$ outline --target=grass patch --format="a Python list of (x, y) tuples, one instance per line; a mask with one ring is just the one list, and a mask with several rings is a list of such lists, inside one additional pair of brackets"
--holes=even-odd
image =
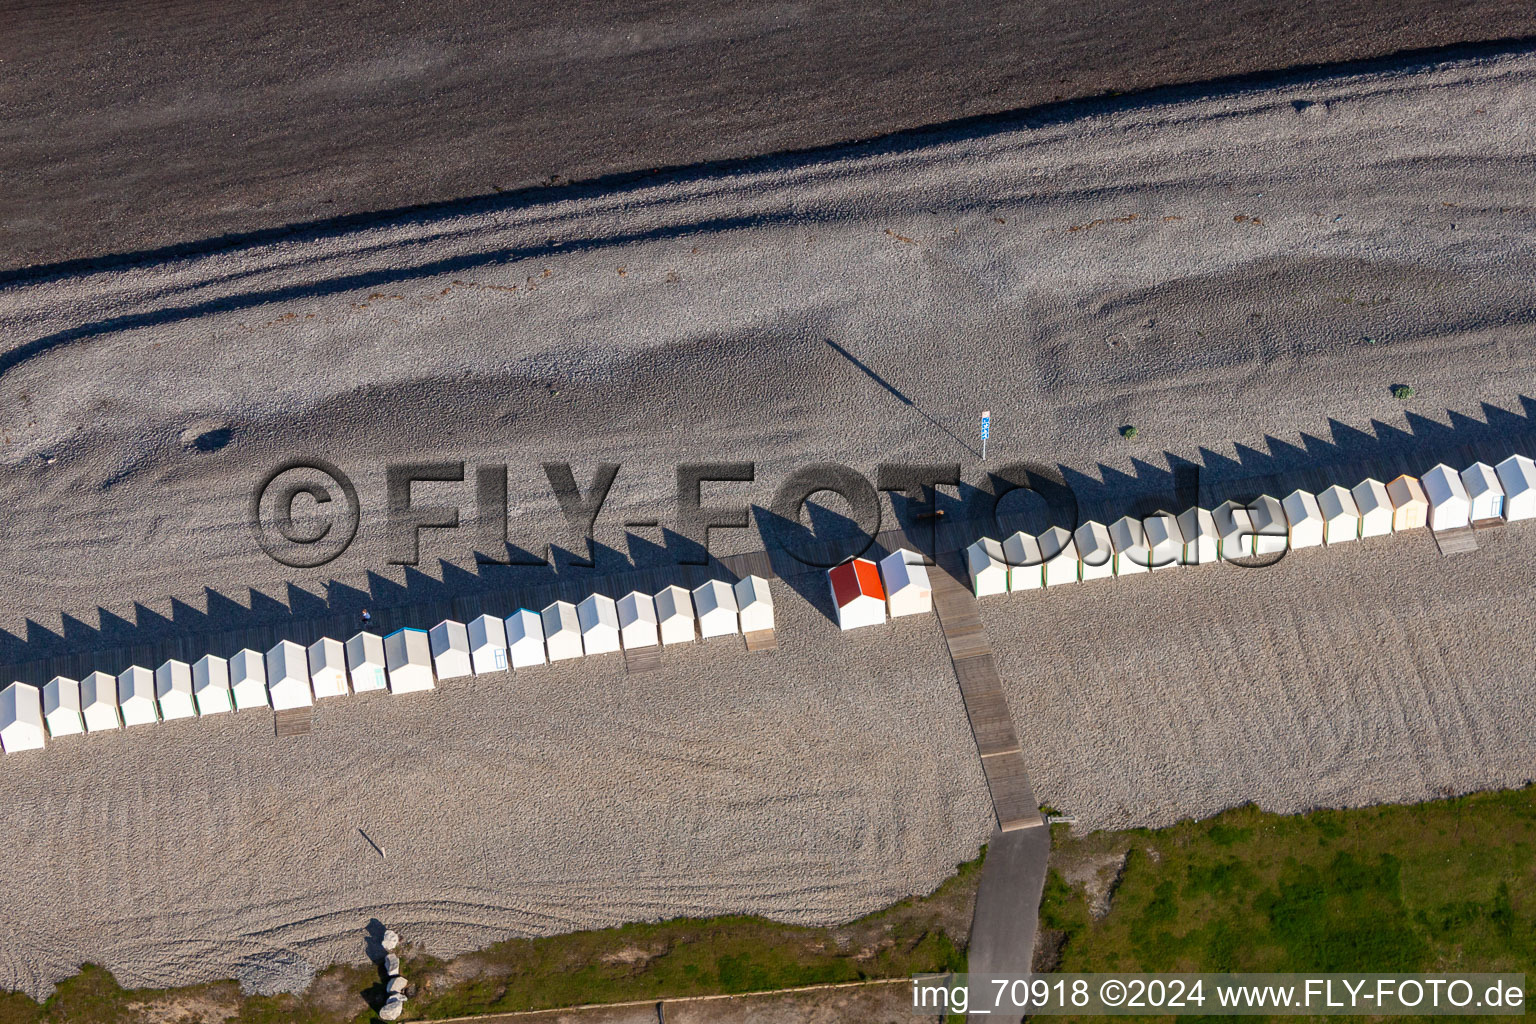
[[(1420, 804), (1278, 816), (1244, 806), (1203, 822), (1186, 822), (1163, 830), (1100, 833), (1074, 838), (1063, 826), (1053, 829), (1053, 865), (1042, 906), (1042, 926), (1062, 932), (1056, 971), (1310, 972), (1527, 971), (1536, 960), (1536, 790), (1529, 788)], [(1120, 852), (1126, 859), (1109, 911), (1097, 919), (1090, 913), (1088, 888), (1062, 880), (1075, 860)]]
[(487, 1012), (550, 1008), (576, 1004), (761, 991), (810, 985), (907, 976), (917, 972), (963, 970), (965, 942), (981, 863), (979, 859), (962, 865), (955, 875), (929, 896), (910, 899), (843, 926), (832, 928), (797, 927), (748, 916), (641, 923), (544, 939), (506, 941), (448, 963), (407, 953), (401, 971), (421, 983), (421, 992), (410, 1004), (413, 1011), (428, 1019)]

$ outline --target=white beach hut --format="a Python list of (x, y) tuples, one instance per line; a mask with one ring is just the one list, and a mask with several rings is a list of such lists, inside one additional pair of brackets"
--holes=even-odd
[(1175, 516), (1164, 511), (1143, 519), (1144, 534), (1149, 550), (1150, 565), (1154, 570), (1176, 567), (1181, 563), (1184, 545), (1184, 539)]
[(114, 730), (121, 727), (117, 695), (117, 685), (115, 677), (101, 671), (93, 671), (80, 681), (82, 716), (87, 732)]
[(694, 641), (696, 634), (695, 618), (690, 590), (677, 585), (670, 585), (657, 593), (654, 600), (662, 645), (668, 645)]
[(969, 546), (965, 551), (967, 568), (973, 584), (973, 593), (977, 597), (1006, 593), (1009, 588), (1009, 574), (1001, 544), (990, 538), (981, 538)]
[(932, 612), (932, 587), (923, 556), (916, 552), (902, 548), (890, 553), (878, 562), (883, 587), (886, 593), (888, 612), (891, 618)]
[(522, 668), (546, 664), (546, 656), (542, 617), (537, 612), (521, 607), (503, 620), (506, 629), (509, 661), (514, 668)]
[(760, 576), (749, 575), (736, 582), (734, 588), (740, 625), (743, 633), (771, 630), (775, 627), (774, 607), (768, 581)]
[(1112, 577), (1114, 573), (1114, 549), (1107, 526), (1099, 522), (1090, 520), (1079, 525), (1073, 535), (1080, 565), (1080, 580), (1085, 581)]
[(155, 672), (155, 691), (162, 721), (196, 717), (197, 711), (192, 676), (191, 666), (181, 660), (171, 659), (162, 664)]
[(1507, 522), (1536, 518), (1536, 462), (1526, 456), (1516, 454), (1502, 460), (1495, 467), (1504, 495), (1504, 517)]
[(846, 630), (880, 624), (886, 621), (886, 597), (876, 564), (868, 559), (857, 558), (846, 561), (828, 571), (828, 578), (840, 628)]
[(41, 694), (37, 687), (21, 682), (13, 682), (0, 692), (0, 749), (9, 754), (25, 750), (42, 749), (45, 743), (44, 721)]
[(1420, 481), (1429, 504), (1428, 523), (1433, 530), (1440, 531), (1469, 528), (1471, 523), (1471, 502), (1458, 472), (1442, 463), (1435, 466), (1423, 475)]
[(268, 651), (266, 657), (268, 700), (274, 710), (290, 710), (314, 705), (309, 673), (307, 653), (304, 647), (291, 640), (282, 640)]
[(1360, 539), (1391, 534), (1393, 527), (1393, 506), (1385, 484), (1373, 478), (1367, 478), (1351, 489), (1351, 495), (1355, 503), (1359, 518), (1358, 535)]
[(1061, 526), (1052, 526), (1037, 537), (1043, 562), (1043, 582), (1048, 587), (1079, 581), (1081, 566), (1079, 555), (1073, 534)]
[(390, 692), (394, 694), (425, 691), (435, 689), (435, 680), (432, 663), (431, 642), (427, 631), (417, 628), (401, 628), (387, 635), (383, 641), (386, 667)]
[(307, 652), (311, 685), (315, 698), (320, 699), (349, 694), (345, 648), (341, 641), (328, 637), (322, 637), (310, 645)]
[(1473, 525), (1485, 525), (1501, 520), (1503, 515), (1504, 491), (1494, 468), (1483, 462), (1477, 462), (1463, 470), (1461, 474), (1462, 482), (1471, 503), (1470, 519)]
[(228, 661), (224, 658), (209, 654), (202, 657), (192, 665), (193, 689), (199, 716), (231, 712), (234, 708)]
[(361, 631), (349, 639), (344, 645), (353, 693), (359, 693), (385, 690), (388, 685), (387, 660), (383, 638), (371, 632)]
[(579, 618), (574, 605), (565, 601), (555, 601), (543, 609), (541, 615), (544, 640), (549, 661), (552, 662), (582, 657), (583, 651)]
[(1287, 540), (1291, 549), (1320, 546), (1324, 543), (1326, 521), (1316, 496), (1308, 491), (1299, 489), (1292, 492), (1283, 499), (1282, 506), (1288, 527)]
[(1228, 499), (1213, 510), (1213, 519), (1216, 525), (1220, 540), (1219, 552), (1221, 559), (1229, 561), (1253, 555), (1254, 528), (1248, 508)]
[(140, 666), (130, 666), (117, 676), (119, 710), (124, 726), (130, 726), (155, 723), (160, 719), (154, 696), (155, 682), (153, 672)]
[(464, 623), (454, 620), (443, 620), (429, 630), (429, 643), (434, 665), (434, 673), (437, 681), (467, 676), (473, 674), (473, 665), (467, 628)]
[(229, 659), (231, 690), (235, 707), (238, 710), (269, 706), (265, 660), (259, 652), (249, 649), (242, 649)]
[(1109, 530), (1111, 541), (1115, 551), (1115, 575), (1125, 575), (1149, 572), (1151, 551), (1146, 537), (1144, 525), (1141, 520), (1128, 516), (1123, 516), (1110, 525)]
[(501, 617), (483, 614), (468, 623), (468, 635), (473, 669), (476, 674), (483, 674), (506, 671), (509, 667), (505, 621)]
[(1197, 506), (1192, 506), (1178, 516), (1180, 532), (1184, 539), (1182, 562), (1187, 565), (1193, 565), (1213, 563), (1219, 559), (1220, 545), (1220, 535), (1217, 529), (1215, 518), (1211, 511)]
[(85, 731), (82, 709), (80, 683), (67, 677), (57, 676), (48, 681), (42, 689), (43, 718), (49, 737), (55, 737), (80, 734)]
[(1329, 545), (1357, 540), (1359, 533), (1359, 512), (1351, 492), (1336, 483), (1317, 495), (1319, 511), (1323, 521), (1324, 542)]
[(1285, 553), (1287, 546), (1288, 522), (1281, 502), (1272, 496), (1262, 493), (1249, 504), (1249, 513), (1254, 532), (1253, 549), (1255, 556)]
[(1004, 561), (1007, 565), (1008, 591), (1024, 591), (1041, 589), (1044, 585), (1044, 575), (1043, 560), (1038, 539), (1033, 535), (1023, 531), (1018, 531), (1004, 540), (1001, 545)]
[(622, 645), (627, 650), (632, 650), (658, 646), (660, 642), (659, 627), (655, 601), (650, 595), (637, 591), (632, 591), (618, 600), (617, 607)]
[(607, 596), (595, 593), (590, 595), (577, 606), (578, 620), (581, 630), (584, 653), (588, 656), (621, 651), (620, 625), (615, 600)]
[(699, 623), (701, 637), (706, 639), (717, 636), (739, 633), (738, 611), (734, 592), (731, 586), (719, 580), (710, 580), (693, 590), (692, 597)]
[(1404, 473), (1387, 484), (1387, 492), (1393, 507), (1393, 528), (1395, 532), (1425, 527), (1428, 520), (1429, 502), (1420, 480)]

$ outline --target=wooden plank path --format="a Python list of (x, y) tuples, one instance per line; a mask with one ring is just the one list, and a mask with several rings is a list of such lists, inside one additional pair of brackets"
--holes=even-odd
[(1477, 550), (1478, 544), (1472, 527), (1468, 526), (1456, 529), (1431, 531), (1439, 551), (1442, 556), (1468, 552)]
[(758, 651), (769, 651), (776, 650), (778, 646), (776, 636), (776, 631), (772, 629), (747, 631), (743, 634), (746, 648), (749, 652)]
[(930, 574), (935, 609), (950, 652), (952, 663), (982, 762), (1000, 829), (1005, 832), (1046, 825), (1033, 791), (990, 644), (984, 633), (975, 596), (944, 568), (936, 565)]
[(274, 711), (274, 734), (280, 737), (306, 735), (311, 734), (313, 721), (313, 706)]
[(662, 649), (659, 644), (651, 647), (633, 648), (623, 648), (623, 654), (628, 674), (636, 674), (658, 670), (662, 664), (661, 654)]

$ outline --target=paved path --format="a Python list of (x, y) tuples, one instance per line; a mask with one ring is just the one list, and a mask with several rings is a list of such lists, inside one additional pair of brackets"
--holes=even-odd
[[(952, 572), (964, 573), (949, 554), (931, 571), (935, 608), (946, 638), (1000, 825), (989, 844), (978, 891), (968, 953), (968, 971), (972, 976), (995, 975), (1026, 977), (1030, 972), (1051, 840), (1026, 771), (1021, 746), (1009, 712), (990, 644), (982, 627), (976, 599)], [(978, 1021), (992, 1018), (971, 1015)]]
[(984, 634), (975, 597), (943, 567), (936, 567), (932, 574), (935, 609), (948, 644), (957, 679), (983, 764), (1002, 833), (1045, 826), (1024, 765), (1021, 746), (1012, 721), (990, 644)]

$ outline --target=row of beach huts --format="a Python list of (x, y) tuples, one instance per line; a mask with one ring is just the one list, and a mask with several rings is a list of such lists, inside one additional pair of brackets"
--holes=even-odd
[(1350, 488), (1335, 485), (1317, 493), (1297, 489), (1280, 500), (1265, 494), (1244, 505), (1228, 501), (1211, 510), (1193, 507), (1177, 515), (1165, 512), (1142, 518), (1123, 517), (1107, 526), (1090, 520), (1071, 531), (1056, 526), (1038, 535), (1019, 532), (1002, 541), (983, 537), (966, 550), (966, 562), (976, 597), (1217, 561), (1277, 554), (1293, 549), (1337, 544), (1429, 526), (1438, 533), (1536, 517), (1536, 462), (1517, 454), (1493, 466), (1480, 462), (1460, 471), (1440, 463), (1421, 477), (1402, 475), (1387, 483), (1369, 478)]
[[(1166, 512), (1143, 518), (1124, 517), (1108, 525), (1090, 520), (1071, 531), (1055, 526), (1036, 536), (1020, 531), (1002, 541), (983, 537), (966, 548), (965, 561), (976, 597), (1217, 561), (1276, 554), (1289, 549), (1329, 545), (1429, 526), (1436, 531), (1450, 531), (1536, 517), (1536, 462), (1517, 454), (1493, 466), (1479, 462), (1460, 472), (1441, 463), (1420, 478), (1404, 475), (1385, 483), (1369, 478), (1349, 489), (1336, 485), (1317, 493), (1297, 489), (1280, 500), (1266, 494), (1244, 505), (1229, 501), (1212, 510), (1194, 507), (1178, 515)], [(931, 609), (931, 585), (921, 556), (901, 549), (878, 562), (856, 557), (828, 571), (828, 579), (839, 625), (845, 630), (883, 623), (887, 619)]]
[(79, 680), (56, 676), (40, 688), (16, 681), (0, 692), (0, 747), (7, 753), (42, 748), (49, 738), (257, 708), (283, 711), (313, 706), (314, 700), (378, 690), (403, 693), (433, 689), (439, 681), (633, 649), (649, 648), (774, 629), (773, 601), (766, 579), (750, 575), (733, 584), (713, 579), (692, 590), (673, 585), (652, 596), (636, 591), (616, 600), (596, 593), (577, 604), (557, 600), (538, 612), (523, 608), (506, 617), (483, 615), (468, 623), (448, 619), (427, 630), (406, 627), (384, 636), (362, 630), (344, 642), (324, 637), (306, 647), (286, 639), (265, 653), (245, 648), (227, 659), (210, 653), (193, 663), (172, 659), (153, 670), (133, 665), (116, 675), (96, 671)]
[[(383, 689), (398, 693), (430, 689), (443, 679), (529, 667), (569, 659), (774, 629), (773, 601), (766, 579), (750, 575), (734, 584), (712, 579), (693, 590), (671, 585), (653, 596), (636, 591), (616, 600), (596, 593), (577, 604), (557, 600), (538, 613), (524, 608), (504, 618), (483, 615), (468, 624), (448, 619), (427, 630), (406, 627), (384, 637), (363, 630), (345, 642), (325, 637), (306, 647), (284, 640), (264, 654), (247, 648), (227, 659), (209, 654), (192, 664), (172, 659), (153, 671), (133, 665), (115, 676), (95, 671), (79, 681), (57, 676), (41, 688), (16, 681), (0, 693), (0, 746), (7, 752), (42, 748), (47, 738), (260, 707), (281, 711), (311, 706), (315, 699)], [(982, 537), (966, 549), (965, 558), (976, 597), (1340, 543), (1428, 526), (1439, 532), (1536, 517), (1536, 462), (1516, 454), (1493, 466), (1479, 462), (1459, 472), (1441, 463), (1425, 474), (1289, 494), (1153, 516), (1080, 524), (1073, 532), (1056, 526), (1038, 535), (1018, 532), (1002, 541)], [(918, 553), (902, 548), (878, 561), (854, 558), (827, 571), (837, 622), (844, 631), (932, 610), (932, 590), (925, 561)]]

